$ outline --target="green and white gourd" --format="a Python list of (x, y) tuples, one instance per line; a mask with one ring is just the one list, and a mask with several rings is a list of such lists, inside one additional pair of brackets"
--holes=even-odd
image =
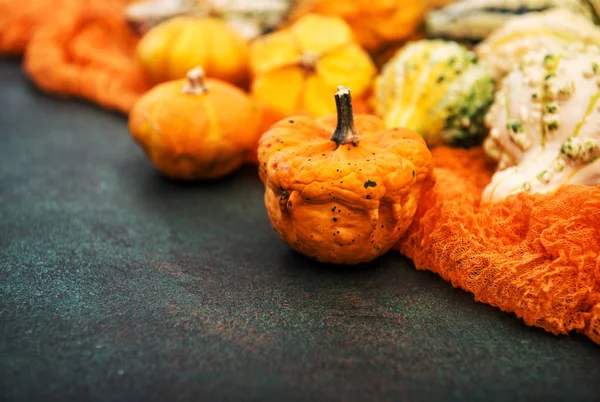
[(569, 10), (596, 24), (600, 23), (600, 0), (463, 0), (440, 9), (430, 12), (426, 19), (425, 25), (428, 36), (432, 38), (442, 38), (475, 43), (480, 41), (514, 17), (534, 12), (541, 12), (553, 9), (560, 8)]
[(129, 25), (139, 34), (143, 34), (161, 22), (182, 15), (200, 17), (215, 17), (223, 20), (246, 39), (250, 40), (275, 29), (287, 16), (291, 9), (293, 0), (254, 0), (250, 1), (242, 0), (141, 0), (133, 3), (125, 9), (124, 16)]
[(384, 121), (388, 127), (407, 127), (421, 134), (430, 146), (445, 144), (456, 146), (469, 146), (481, 143), (486, 133), (483, 118), (493, 100), (494, 82), (490, 75), (479, 63), (474, 53), (454, 42), (438, 40), (421, 40), (409, 44), (402, 48), (383, 66), (381, 74), (376, 78), (374, 94), (376, 112)]
[(489, 156), (498, 161), (497, 171), (483, 193), (483, 200), (498, 201), (518, 192), (549, 193), (566, 184), (596, 185), (600, 183), (600, 48), (590, 45), (575, 44), (560, 53), (531, 52), (524, 56), (520, 65), (505, 78), (484, 121), (491, 131), (484, 143), (484, 148)]
[(514, 67), (527, 52), (532, 51), (560, 52), (571, 44), (575, 43), (592, 44), (600, 45), (600, 29), (580, 14), (576, 14), (564, 8), (558, 8), (548, 11), (528, 14), (509, 20), (505, 25), (494, 32), (476, 47), (475, 51), (481, 61), (485, 63), (496, 80), (500, 80), (504, 76)]

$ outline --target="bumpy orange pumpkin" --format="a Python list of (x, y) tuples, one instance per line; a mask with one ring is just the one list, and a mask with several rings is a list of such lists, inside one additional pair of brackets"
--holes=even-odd
[(289, 18), (293, 21), (309, 13), (315, 13), (323, 15), (341, 17), (351, 26), (360, 44), (369, 50), (374, 49), (385, 43), (403, 40), (411, 36), (417, 29), (425, 17), (426, 12), (430, 9), (432, 0), (354, 0), (350, 1), (330, 0), (300, 0)]
[(185, 78), (186, 72), (197, 66), (201, 66), (208, 77), (220, 79), (242, 87), (248, 84), (249, 73), (248, 62), (248, 43), (240, 34), (221, 20), (214, 18), (203, 18), (187, 16), (180, 16), (168, 20), (159, 24), (146, 33), (139, 42), (136, 49), (136, 56), (148, 73), (150, 79), (155, 83), (171, 80)]
[(355, 41), (348, 25), (339, 18), (314, 15), (307, 15), (290, 27), (256, 39), (250, 46), (250, 60), (253, 77), (252, 88), (253, 96), (268, 107), (283, 115), (298, 114), (306, 114), (318, 116), (334, 113), (335, 108), (330, 101), (330, 94), (340, 85), (351, 87), (356, 97), (360, 98), (369, 88), (376, 69), (368, 55)]
[(321, 262), (351, 264), (370, 261), (388, 251), (400, 238), (411, 224), (422, 190), (434, 182), (431, 154), (421, 136), (411, 130), (400, 128), (387, 129), (380, 119), (371, 115), (353, 115), (350, 91), (341, 86), (336, 94), (337, 114), (319, 118), (296, 116), (280, 121), (261, 137), (259, 144), (259, 172), (265, 187), (265, 203), (271, 223), (283, 239), (294, 249)]
[(243, 91), (232, 85), (222, 81), (213, 79), (205, 79), (202, 68), (195, 68), (188, 72), (186, 79), (172, 81), (157, 85), (139, 99), (134, 106), (129, 117), (129, 129), (134, 140), (138, 143), (155, 166), (161, 173), (171, 178), (187, 180), (210, 179), (221, 177), (235, 170), (242, 165), (258, 141), (259, 134), (260, 114), (254, 103), (249, 99)]

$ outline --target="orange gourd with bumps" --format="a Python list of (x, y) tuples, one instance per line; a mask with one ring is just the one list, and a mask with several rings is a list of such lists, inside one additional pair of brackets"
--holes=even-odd
[(431, 154), (422, 137), (413, 131), (401, 128), (387, 129), (380, 119), (371, 115), (353, 115), (350, 91), (341, 86), (336, 94), (337, 114), (318, 118), (303, 116), (290, 117), (277, 123), (260, 138), (258, 153), (260, 176), (265, 186), (265, 203), (271, 223), (283, 239), (294, 249), (321, 262), (352, 264), (370, 261), (390, 250), (411, 225), (422, 190), (434, 182)]

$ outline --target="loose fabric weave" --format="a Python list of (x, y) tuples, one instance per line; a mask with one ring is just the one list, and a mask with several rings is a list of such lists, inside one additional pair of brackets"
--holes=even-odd
[(566, 186), (549, 195), (518, 194), (498, 203), (480, 203), (480, 197), (484, 187), (490, 180), (492, 172), (486, 165), (484, 152), (479, 148), (463, 150), (442, 147), (433, 150), (437, 179), (436, 185), (424, 195), (413, 224), (407, 235), (397, 246), (398, 250), (413, 260), (417, 268), (432, 270), (455, 286), (473, 293), (477, 301), (493, 305), (522, 317), (527, 324), (540, 327), (555, 334), (565, 334), (573, 330), (583, 333), (595, 342), (600, 344), (600, 186)]
[[(480, 195), (493, 174), (481, 149), (462, 150), (444, 147), (433, 150), (436, 167), (437, 183), (425, 193), (412, 226), (396, 249), (413, 260), (417, 268), (434, 271), (455, 286), (473, 293), (477, 301), (490, 304), (521, 317), (527, 324), (540, 327), (555, 334), (565, 334), (573, 330), (584, 334), (595, 342), (600, 344), (600, 187), (567, 186), (549, 195), (518, 194), (496, 204), (480, 204)], [(126, 0), (0, 0), (0, 54), (25, 54), (24, 63), (27, 73), (40, 88), (56, 94), (85, 98), (106, 108), (128, 113), (135, 100), (148, 89), (143, 72), (132, 56), (137, 39), (129, 32), (121, 16)]]
[(132, 57), (137, 39), (128, 29), (122, 17), (122, 11), (128, 0), (0, 0), (0, 51), (4, 54), (24, 54), (24, 68), (34, 83), (43, 90), (65, 96), (73, 96), (87, 99), (106, 108), (128, 113), (136, 99), (149, 88), (143, 70)]

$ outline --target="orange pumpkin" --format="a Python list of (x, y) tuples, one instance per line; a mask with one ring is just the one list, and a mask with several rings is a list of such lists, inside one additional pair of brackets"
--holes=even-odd
[(145, 68), (151, 80), (156, 83), (177, 79), (185, 78), (187, 71), (197, 66), (201, 66), (208, 77), (220, 79), (242, 87), (248, 84), (249, 73), (248, 62), (248, 43), (240, 34), (221, 20), (214, 18), (202, 18), (187, 16), (179, 16), (161, 23), (153, 28), (142, 37), (136, 48), (136, 57)]
[(211, 179), (221, 177), (232, 172), (241, 166), (255, 147), (259, 136), (260, 113), (254, 104), (243, 91), (228, 83), (214, 79), (204, 79), (204, 72), (200, 67), (189, 71), (186, 79), (170, 81), (156, 86), (140, 98), (133, 107), (129, 119), (129, 128), (132, 136), (158, 170), (167, 177), (186, 180)]
[(337, 114), (318, 118), (303, 116), (290, 117), (277, 123), (261, 137), (259, 144), (259, 172), (265, 187), (265, 204), (272, 225), (291, 248), (321, 262), (351, 264), (370, 261), (391, 249), (409, 227), (416, 211), (419, 198), (424, 188), (434, 182), (431, 154), (421, 136), (411, 130), (400, 128), (387, 129), (380, 119), (371, 115), (358, 115), (354, 118), (350, 93), (347, 88), (340, 87), (336, 94)]
[(354, 40), (350, 27), (340, 18), (315, 15), (307, 15), (290, 27), (256, 39), (250, 46), (250, 63), (253, 76), (252, 89), (253, 97), (278, 113), (287, 116), (293, 114), (305, 114), (317, 116), (334, 113), (336, 109), (329, 100), (331, 94), (339, 84), (350, 87), (358, 99), (366, 93), (376, 72), (375, 67), (368, 55)]
[(341, 17), (351, 26), (360, 44), (367, 49), (375, 49), (385, 43), (405, 40), (415, 32), (422, 22), (426, 13), (430, 9), (432, 0), (354, 0), (350, 1), (330, 0), (301, 0), (295, 7), (289, 19), (294, 21), (310, 13)]

